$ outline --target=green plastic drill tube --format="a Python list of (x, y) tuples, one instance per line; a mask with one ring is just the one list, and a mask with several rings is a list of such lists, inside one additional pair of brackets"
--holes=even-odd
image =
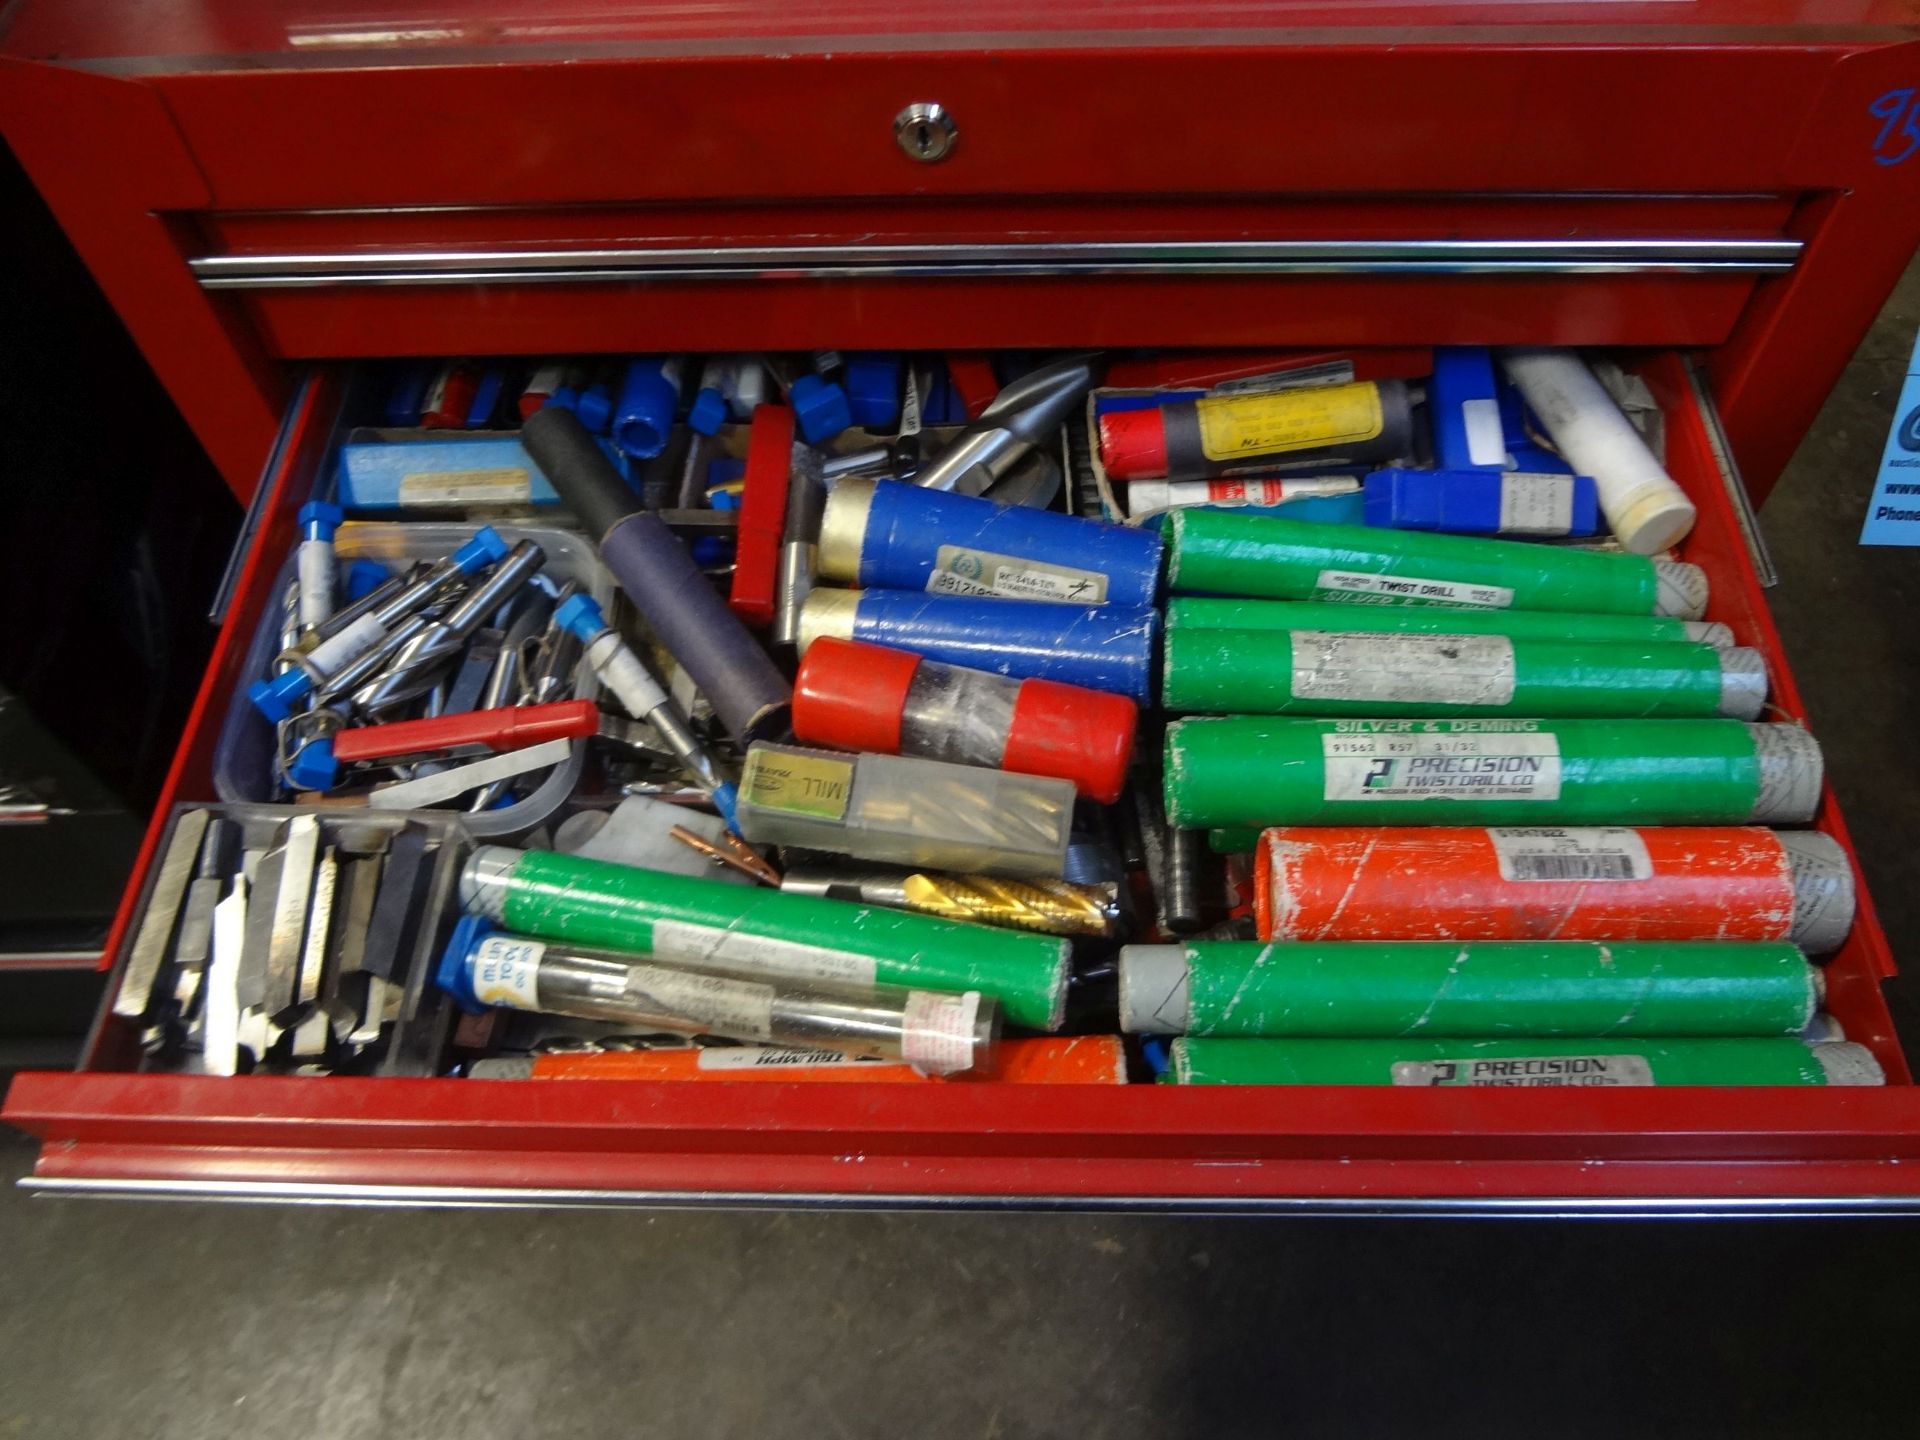
[(488, 916), (517, 932), (761, 978), (810, 979), (861, 986), (875, 983), (944, 991), (976, 990), (999, 1001), (1008, 1022), (1036, 1029), (1056, 1029), (1064, 1019), (1070, 941), (828, 899), (739, 886), (548, 852), (481, 846), (469, 859), (461, 881), (462, 900), (470, 911)]
[(1287, 630), (1314, 629), (1403, 634), (1451, 633), (1635, 644), (1654, 642), (1698, 643), (1726, 649), (1734, 644), (1733, 632), (1725, 623), (1652, 616), (1505, 610), (1201, 597), (1177, 597), (1166, 605), (1165, 629)]
[(1170, 823), (1192, 829), (1293, 824), (1470, 825), (1807, 823), (1819, 801), (1823, 768), (1818, 743), (1798, 726), (1723, 720), (1358, 719), (1322, 720), (1234, 716), (1182, 719), (1166, 727), (1164, 802)]
[(1258, 826), (1213, 827), (1207, 831), (1208, 849), (1219, 854), (1254, 853), (1258, 848), (1263, 828)]
[(1793, 1037), (1614, 1040), (1579, 1039), (1383, 1040), (1257, 1040), (1184, 1038), (1172, 1041), (1168, 1081), (1179, 1084), (1321, 1085), (1392, 1085), (1464, 1087), (1768, 1086), (1884, 1085), (1882, 1070), (1865, 1047), (1847, 1042), (1809, 1043)]
[(1446, 605), (1485, 608), (1701, 618), (1707, 598), (1707, 579), (1697, 567), (1627, 554), (1580, 550), (1521, 542), (1295, 521), (1226, 510), (1190, 509), (1174, 512), (1169, 521), (1169, 592), (1398, 605)]
[(1547, 717), (1694, 718), (1723, 716), (1752, 721), (1762, 713), (1767, 690), (1765, 663), (1757, 650), (1682, 643), (1596, 643), (1498, 635), (1384, 634), (1314, 629), (1286, 631), (1183, 629), (1165, 633), (1161, 706), (1169, 712), (1395, 716), (1516, 715)]
[(1795, 1036), (1811, 1022), (1823, 993), (1820, 978), (1797, 947), (1784, 942), (1731, 943), (1449, 942), (1256, 943), (1216, 941), (1125, 946), (1118, 961), (1121, 1028), (1128, 1032), (1239, 1038), (1352, 1038), (1558, 1036)]

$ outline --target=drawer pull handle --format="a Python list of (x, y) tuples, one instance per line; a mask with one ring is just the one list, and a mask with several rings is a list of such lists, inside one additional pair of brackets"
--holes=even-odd
[(190, 260), (191, 270), (207, 289), (267, 289), (392, 285), (909, 278), (1047, 278), (1077, 276), (1455, 275), (1776, 274), (1791, 270), (1802, 248), (1797, 239), (1616, 239), (1612, 240), (1522, 239), (1453, 240), (1155, 241), (718, 247), (633, 247), (586, 249), (412, 250), (210, 255)]

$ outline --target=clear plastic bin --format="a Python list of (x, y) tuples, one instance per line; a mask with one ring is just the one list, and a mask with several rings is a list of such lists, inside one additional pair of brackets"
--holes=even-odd
[[(268, 803), (284, 799), (273, 783), (274, 726), (250, 704), (243, 684), (230, 696), (213, 762), (214, 786), (219, 799), (228, 803)], [(419, 560), (439, 560), (470, 538), (478, 525), (466, 522), (350, 522), (341, 526), (334, 542), (337, 560), (371, 559), (398, 569)], [(531, 795), (511, 806), (470, 815), (439, 811), (424, 812), (458, 819), (471, 835), (496, 840), (520, 836), (550, 818), (575, 790), (585, 763), (586, 745), (574, 741), (568, 761), (555, 767)], [(494, 526), (510, 545), (526, 538), (539, 544), (548, 556), (542, 572), (558, 583), (575, 581), (606, 609), (612, 609), (617, 588), (586, 537), (564, 528), (502, 524)], [(249, 678), (263, 676), (279, 648), (279, 607), (270, 606), (250, 645), (245, 673)], [(575, 695), (597, 696), (598, 685), (584, 658), (576, 671)], [(295, 557), (290, 551), (276, 577), (273, 594), (283, 595), (294, 573)]]

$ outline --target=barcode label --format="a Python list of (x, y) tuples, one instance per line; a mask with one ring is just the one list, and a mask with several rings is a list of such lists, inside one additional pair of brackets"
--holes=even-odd
[(1630, 857), (1618, 855), (1563, 856), (1557, 855), (1525, 855), (1516, 857), (1512, 867), (1514, 879), (1562, 881), (1577, 880), (1630, 880), (1636, 878)]
[(1503, 879), (1518, 882), (1596, 882), (1641, 881), (1652, 878), (1653, 867), (1644, 842), (1635, 830), (1623, 827), (1497, 828), (1488, 831)]

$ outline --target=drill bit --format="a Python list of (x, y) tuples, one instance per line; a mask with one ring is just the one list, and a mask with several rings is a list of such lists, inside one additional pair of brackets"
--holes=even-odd
[(1117, 886), (1109, 885), (1078, 885), (1051, 879), (1010, 880), (999, 877), (827, 866), (790, 866), (780, 888), (790, 892), (848, 899), (952, 919), (1064, 935), (1106, 936), (1115, 932), (1118, 920)]

